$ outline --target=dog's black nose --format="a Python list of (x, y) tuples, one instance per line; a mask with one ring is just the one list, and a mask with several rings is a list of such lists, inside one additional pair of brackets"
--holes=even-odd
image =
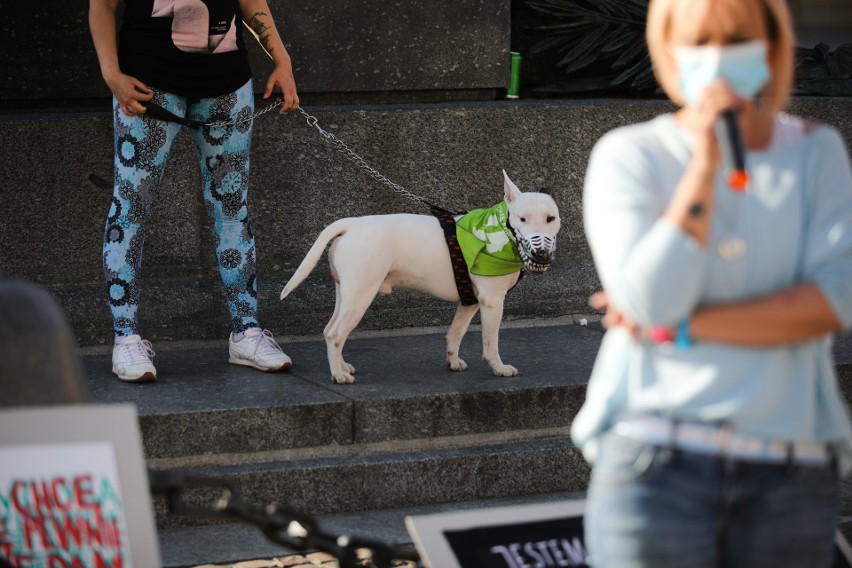
[(535, 262), (545, 264), (551, 262), (552, 258), (550, 250), (545, 248), (541, 248), (537, 249), (533, 249), (530, 255), (531, 259)]

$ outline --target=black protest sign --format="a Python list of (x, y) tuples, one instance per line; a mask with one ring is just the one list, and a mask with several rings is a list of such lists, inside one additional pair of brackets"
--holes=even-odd
[(444, 533), (462, 568), (519, 568), (588, 567), (583, 538), (583, 524), (581, 516), (537, 522), (530, 522), (466, 530), (446, 531)]
[(588, 561), (583, 538), (583, 517), (584, 501), (553, 501), (548, 502), (442, 513), (417, 517), (407, 517), (406, 522), (413, 540), (427, 568), (515, 568), (586, 567)]

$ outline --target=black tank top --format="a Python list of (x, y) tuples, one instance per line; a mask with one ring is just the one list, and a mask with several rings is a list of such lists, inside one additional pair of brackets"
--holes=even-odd
[(242, 21), (238, 0), (126, 0), (123, 19), (119, 37), (119, 64), (122, 71), (159, 90), (189, 97), (214, 97), (235, 91), (250, 79), (251, 73), (242, 33)]

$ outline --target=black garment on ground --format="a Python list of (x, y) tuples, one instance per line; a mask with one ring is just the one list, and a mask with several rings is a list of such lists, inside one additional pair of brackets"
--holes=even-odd
[(126, 0), (119, 40), (118, 54), (121, 71), (161, 91), (194, 98), (215, 97), (236, 91), (252, 77), (242, 33), (242, 19), (238, 0)]

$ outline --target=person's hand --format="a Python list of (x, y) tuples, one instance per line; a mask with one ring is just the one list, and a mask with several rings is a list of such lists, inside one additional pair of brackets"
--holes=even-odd
[(609, 303), (607, 292), (602, 291), (594, 294), (589, 298), (589, 304), (593, 309), (606, 312), (601, 321), (604, 328), (610, 328), (620, 326), (625, 327), (635, 339), (641, 335), (641, 330), (638, 324), (630, 318), (626, 316)]
[(697, 101), (686, 106), (683, 114), (685, 126), (695, 134), (696, 140), (695, 155), (705, 159), (709, 165), (715, 168), (719, 164), (720, 156), (715, 133), (715, 124), (723, 113), (730, 110), (736, 111), (741, 109), (745, 102), (730, 87), (725, 81), (718, 79), (706, 87)]
[(153, 99), (153, 92), (143, 83), (134, 77), (118, 72), (104, 79), (118, 102), (123, 113), (128, 116), (133, 116), (145, 113), (146, 109), (140, 102)]
[(275, 66), (268, 78), (263, 98), (268, 99), (277, 85), (282, 94), (283, 102), (279, 112), (282, 113), (299, 107), (299, 99), (295, 82), (292, 71), (292, 66), (287, 62)]

